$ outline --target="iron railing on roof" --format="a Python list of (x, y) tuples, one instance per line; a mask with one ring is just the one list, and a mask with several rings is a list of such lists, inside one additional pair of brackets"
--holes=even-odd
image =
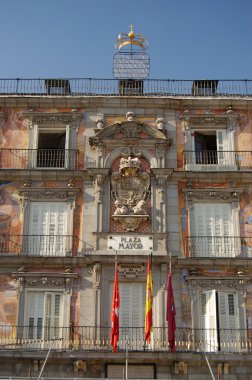
[(224, 236), (189, 236), (191, 237), (186, 237), (185, 242), (186, 256), (193, 257), (204, 257), (208, 258), (212, 257), (219, 258), (245, 258), (252, 257), (252, 237), (246, 237)]
[(59, 257), (68, 256), (73, 256), (77, 253), (78, 243), (78, 238), (72, 235), (0, 235), (0, 256), (7, 255), (15, 255), (40, 256), (47, 256), (52, 257), (61, 256)]
[(44, 79), (23, 79), (18, 78), (14, 79), (0, 79), (0, 95), (43, 96), (133, 96), (156, 97), (178, 96), (195, 97), (252, 97), (252, 80), (198, 80), (148, 79), (144, 80), (124, 79), (120, 80), (114, 79), (84, 78)]
[(252, 151), (226, 151), (208, 150), (196, 151), (183, 151), (183, 158), (184, 166), (185, 170), (202, 171), (252, 171)]
[(77, 169), (78, 165), (78, 150), (52, 149), (16, 149), (8, 148), (6, 149), (0, 149), (0, 169), (52, 169)]
[[(47, 350), (50, 348), (54, 350), (74, 350), (100, 352), (111, 352), (110, 335), (110, 327), (90, 326), (63, 327), (47, 325), (43, 326), (42, 324), (36, 325), (32, 323), (28, 326), (22, 326), (0, 325), (0, 350)], [(183, 328), (177, 327), (175, 336), (176, 352), (232, 352), (236, 353), (241, 352), (252, 352), (252, 331), (245, 329), (232, 329), (228, 328), (218, 329), (201, 329)], [(146, 344), (144, 340), (144, 327), (119, 327), (118, 351), (126, 351), (126, 345), (129, 351), (149, 352), (169, 351), (167, 327), (154, 327), (150, 344)]]

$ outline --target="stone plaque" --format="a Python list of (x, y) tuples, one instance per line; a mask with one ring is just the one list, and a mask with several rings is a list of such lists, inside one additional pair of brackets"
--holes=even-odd
[(119, 250), (132, 250), (136, 251), (147, 250), (153, 250), (153, 241), (152, 236), (148, 236), (126, 235), (122, 236), (116, 235), (110, 235), (108, 238), (108, 249)]

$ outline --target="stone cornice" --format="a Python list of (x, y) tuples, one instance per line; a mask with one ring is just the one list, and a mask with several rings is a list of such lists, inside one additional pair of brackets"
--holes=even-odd
[(190, 188), (188, 189), (183, 189), (182, 192), (187, 202), (189, 207), (192, 206), (192, 202), (201, 201), (227, 201), (237, 203), (239, 202), (240, 196), (243, 192), (243, 189), (231, 188), (222, 188), (224, 189), (216, 188), (201, 188), (193, 189), (195, 188)]

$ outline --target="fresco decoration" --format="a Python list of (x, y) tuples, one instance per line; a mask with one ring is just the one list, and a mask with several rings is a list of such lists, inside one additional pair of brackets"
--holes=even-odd
[(16, 325), (16, 320), (18, 305), (17, 291), (16, 284), (11, 275), (12, 274), (2, 273), (0, 275), (0, 330), (4, 329), (5, 333), (12, 333), (12, 330), (5, 327)]
[(18, 183), (6, 182), (1, 181), (0, 184), (0, 236), (7, 235), (21, 235), (22, 225), (21, 206), (19, 197), (17, 191)]

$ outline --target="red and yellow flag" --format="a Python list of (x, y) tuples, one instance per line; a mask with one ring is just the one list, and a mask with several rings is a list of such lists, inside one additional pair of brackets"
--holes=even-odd
[(151, 337), (151, 333), (153, 329), (152, 311), (153, 297), (153, 284), (151, 271), (151, 267), (150, 258), (148, 258), (147, 274), (146, 293), (146, 297), (145, 318), (145, 342), (146, 340), (149, 344), (150, 343)]
[(119, 291), (118, 272), (118, 267), (116, 262), (115, 269), (114, 286), (112, 302), (111, 311), (111, 344), (113, 348), (113, 352), (116, 352), (117, 348), (117, 344), (119, 337), (119, 317), (120, 297)]

